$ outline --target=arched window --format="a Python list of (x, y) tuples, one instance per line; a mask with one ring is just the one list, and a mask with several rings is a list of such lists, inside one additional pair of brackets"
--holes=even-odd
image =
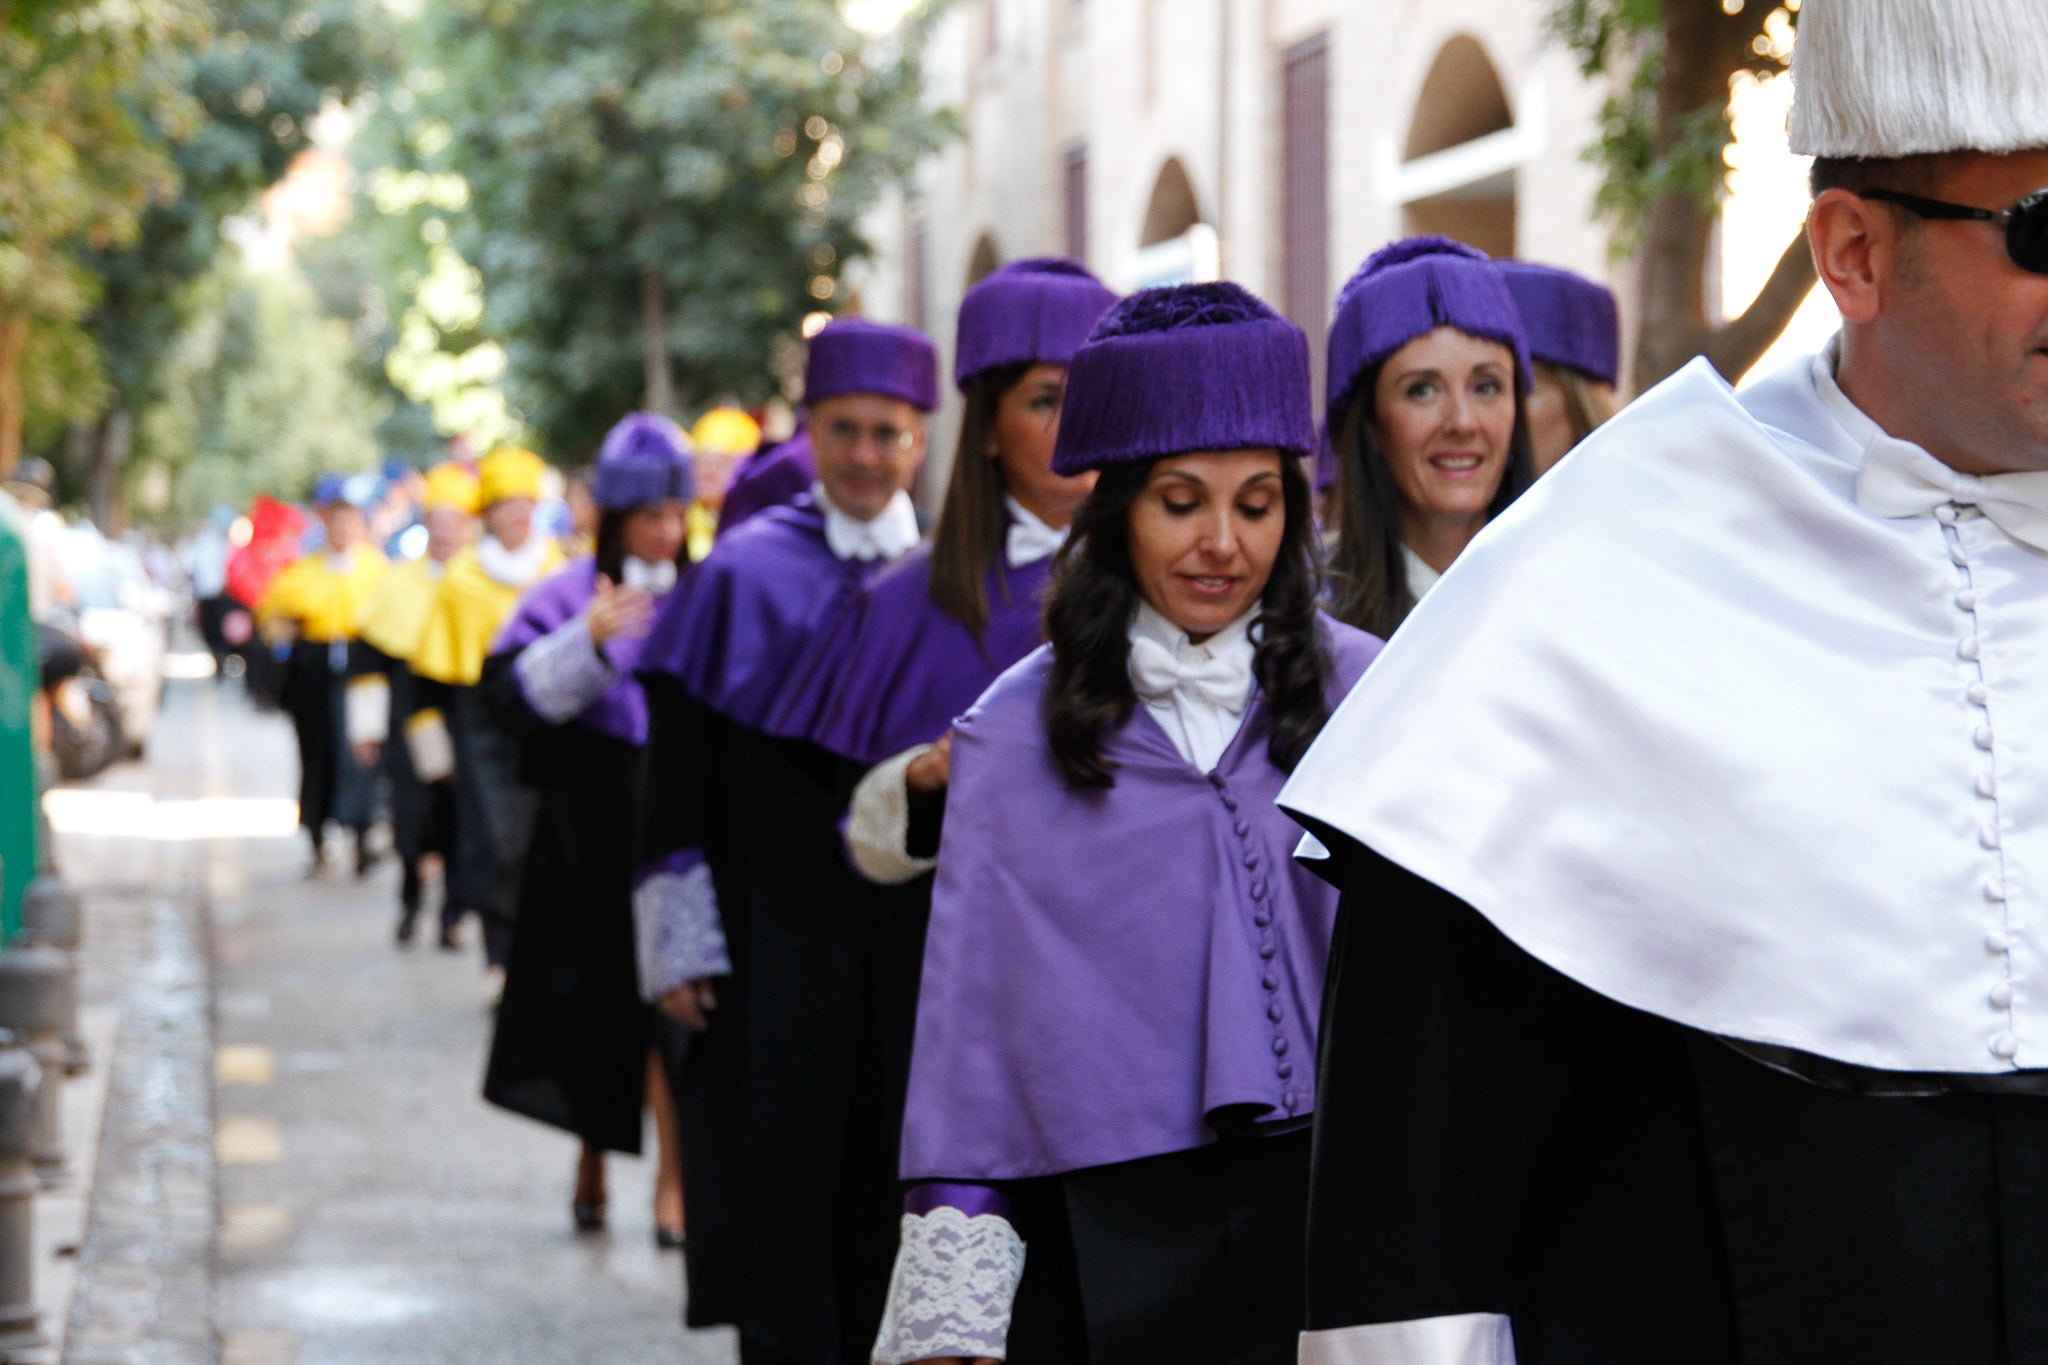
[(1124, 283), (1129, 289), (1218, 279), (1221, 253), (1217, 233), (1203, 218), (1195, 188), (1183, 164), (1176, 158), (1169, 158), (1156, 177), (1141, 227), (1139, 247)]
[(1516, 169), (1529, 155), (1497, 69), (1478, 42), (1468, 35), (1457, 35), (1443, 45), (1424, 80), (1402, 153), (1397, 199), (1403, 204), (1404, 230), (1409, 233), (1439, 233), (1468, 243), (1499, 257), (1516, 254)]
[(983, 233), (977, 241), (970, 256), (966, 285), (970, 288), (991, 274), (1003, 263), (1000, 251), (991, 234)]

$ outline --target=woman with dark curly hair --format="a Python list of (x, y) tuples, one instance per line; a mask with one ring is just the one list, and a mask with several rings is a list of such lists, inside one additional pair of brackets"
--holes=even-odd
[(1310, 493), (1299, 460), (1313, 445), (1305, 337), (1235, 284), (1149, 290), (1113, 308), (1073, 360), (1054, 469), (1101, 474), (1055, 563), (1044, 646), (1007, 672), (957, 725), (904, 1130), (902, 1173), (911, 1186), (877, 1360), (1289, 1362), (1298, 1330), (1316, 1018), (1335, 907), (1328, 889), (1290, 860), (1298, 833), (1271, 801), (1378, 643), (1321, 615)]
[(1523, 410), (1532, 380), (1523, 322), (1501, 272), (1483, 252), (1439, 236), (1403, 239), (1373, 254), (1339, 293), (1329, 339), (1327, 433), (1337, 470), (1330, 516), (1335, 542), (1330, 564), (1334, 610), (1341, 620), (1383, 637), (1390, 634), (1480, 530), (1531, 484), (1533, 465)]

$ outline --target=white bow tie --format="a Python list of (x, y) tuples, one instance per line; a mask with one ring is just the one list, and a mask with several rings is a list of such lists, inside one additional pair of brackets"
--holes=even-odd
[(1013, 569), (1048, 558), (1059, 550), (1065, 540), (1065, 532), (1049, 527), (1035, 518), (1023, 519), (1013, 517), (1008, 526), (1005, 551), (1007, 565)]
[(914, 507), (906, 493), (897, 492), (881, 514), (867, 522), (857, 521), (830, 503), (821, 485), (814, 485), (814, 496), (825, 512), (825, 532), (829, 547), (837, 559), (866, 562), (895, 559), (918, 543), (920, 536)]
[(1869, 448), (1857, 480), (1857, 501), (1862, 508), (1884, 517), (1924, 516), (1949, 503), (1974, 507), (2009, 536), (2036, 549), (2048, 551), (2048, 471), (1975, 476), (1956, 471), (1914, 445), (1882, 437)]
[(1239, 659), (1195, 648), (1183, 657), (1151, 638), (1137, 635), (1130, 643), (1129, 670), (1134, 689), (1142, 701), (1163, 702), (1177, 694), (1188, 701), (1205, 703), (1232, 714), (1242, 713), (1252, 686), (1251, 672)]
[(628, 555), (622, 566), (621, 586), (630, 590), (640, 590), (654, 597), (662, 596), (674, 587), (678, 576), (677, 565), (672, 561), (649, 562)]

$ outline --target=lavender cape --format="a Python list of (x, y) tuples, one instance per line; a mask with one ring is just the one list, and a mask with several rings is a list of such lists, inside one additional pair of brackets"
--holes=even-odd
[(940, 737), (998, 676), (1041, 642), (1040, 615), (1050, 557), (1012, 569), (999, 559), (988, 573), (989, 623), (980, 638), (932, 602), (930, 547), (922, 545), (877, 579), (835, 629), (821, 636), (768, 727), (780, 736), (805, 738), (866, 767)]
[(771, 507), (788, 505), (810, 489), (815, 479), (814, 459), (807, 432), (800, 431), (787, 442), (750, 456), (734, 473), (721, 506), (718, 529), (721, 536)]
[[(1067, 789), (1046, 748), (1042, 704), (1051, 651), (1041, 648), (1005, 674), (956, 728), (949, 796), (925, 962), (900, 1169), (905, 1180), (998, 1181), (1048, 1175), (1194, 1148), (1214, 1140), (1219, 1111), (1244, 1120), (1283, 1120), (1312, 1112), (1317, 1018), (1337, 894), (1292, 859), (1301, 830), (1273, 804), (1287, 776), (1270, 763), (1257, 706), (1211, 775), (1194, 771), (1143, 708), (1103, 746), (1118, 775), (1107, 793)], [(1334, 706), (1378, 651), (1379, 641), (1325, 618)]]
[[(490, 647), (492, 655), (520, 650), (569, 623), (586, 608), (594, 592), (595, 560), (588, 557), (578, 560), (533, 588), (522, 598)], [(647, 739), (647, 711), (644, 693), (636, 677), (642, 641), (615, 638), (602, 651), (619, 677), (609, 688), (571, 722), (581, 727), (638, 746)]]
[(789, 506), (771, 508), (719, 540), (711, 553), (665, 601), (640, 651), (639, 671), (673, 675), (695, 700), (740, 726), (764, 729), (815, 633), (830, 626), (852, 604), (865, 581), (884, 564), (837, 559), (826, 542), (822, 512), (807, 492)]

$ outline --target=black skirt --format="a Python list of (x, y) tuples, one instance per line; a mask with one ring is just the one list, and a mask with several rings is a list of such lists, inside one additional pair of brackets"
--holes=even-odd
[(1303, 1260), (1311, 1136), (1303, 1129), (1277, 1135), (1234, 1137), (1200, 1148), (1020, 1183), (1014, 1187), (1016, 1224), (1028, 1251), (1008, 1340), (1007, 1365), (1077, 1365), (1081, 1362), (1173, 1361), (1177, 1365), (1293, 1365), (1303, 1320)]

